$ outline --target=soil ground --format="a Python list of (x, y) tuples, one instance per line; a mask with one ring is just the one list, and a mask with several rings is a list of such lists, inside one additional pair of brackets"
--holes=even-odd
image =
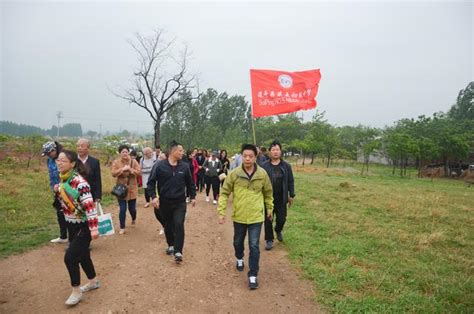
[[(165, 255), (166, 243), (164, 235), (159, 235), (159, 224), (155, 219), (152, 207), (145, 208), (142, 195), (137, 204), (138, 215), (137, 224), (131, 228), (128, 214), (126, 234), (104, 237), (93, 241), (91, 256), (102, 284), (102, 288), (84, 294), (82, 302), (71, 309), (63, 304), (70, 293), (69, 277), (63, 261), (65, 244), (49, 244), (23, 254), (10, 257), (0, 261), (0, 313), (46, 313), (61, 312), (108, 313), (124, 312), (137, 313), (167, 313), (171, 312), (190, 313), (317, 313), (321, 311), (315, 302), (311, 284), (302, 278), (290, 264), (284, 246), (276, 242), (273, 251), (265, 251), (262, 232), (259, 283), (259, 290), (250, 291), (247, 286), (248, 247), (246, 242), (245, 272), (236, 271), (232, 245), (233, 229), (230, 216), (224, 225), (218, 225), (215, 206), (204, 201), (204, 193), (198, 193), (196, 207), (189, 206), (185, 227), (186, 233), (183, 264), (177, 265), (172, 257)], [(118, 206), (114, 204), (104, 211), (113, 213), (115, 227), (118, 228)], [(83, 283), (87, 278), (81, 273)]]

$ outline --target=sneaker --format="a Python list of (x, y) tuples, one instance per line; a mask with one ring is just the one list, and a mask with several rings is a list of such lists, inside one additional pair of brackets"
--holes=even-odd
[(186, 203), (190, 203), (190, 198), (188, 197), (186, 197)]
[(97, 280), (94, 285), (89, 283), (79, 288), (82, 293), (86, 292), (100, 288), (100, 281)]
[(249, 279), (249, 288), (252, 290), (254, 290), (258, 288), (258, 284), (257, 277), (253, 276), (250, 276)]
[(267, 242), (266, 240), (265, 250), (269, 251), (270, 250), (273, 248), (273, 242), (272, 240), (268, 240)]
[(49, 241), (52, 243), (67, 243), (68, 241), (68, 239), (63, 239), (59, 237), (51, 240)]
[(125, 233), (125, 229), (120, 229), (119, 234), (120, 235), (126, 234)]
[(166, 254), (169, 255), (175, 254), (174, 253), (174, 248), (173, 246), (169, 246), (166, 250)]
[(217, 200), (213, 200), (213, 205), (217, 205)]
[(210, 200), (208, 196), (206, 196), (206, 202), (209, 202)]
[(183, 257), (182, 253), (178, 252), (175, 255), (175, 262), (177, 263), (181, 263), (183, 261)]
[(145, 203), (144, 207), (147, 208), (151, 205), (149, 203)]
[(159, 233), (159, 235), (163, 235), (164, 233), (164, 229), (160, 228)]
[(236, 269), (241, 272), (242, 271), (244, 270), (244, 260), (242, 259), (237, 259), (236, 265)]
[(67, 300), (66, 300), (65, 304), (69, 306), (73, 306), (77, 304), (81, 301), (82, 297), (82, 293), (78, 294), (71, 294)]
[(277, 237), (278, 241), (282, 242), (283, 240), (282, 232), (280, 231), (281, 232), (277, 232)]

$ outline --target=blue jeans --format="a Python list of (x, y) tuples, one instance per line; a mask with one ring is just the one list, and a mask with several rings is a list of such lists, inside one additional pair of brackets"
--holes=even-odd
[(234, 222), (234, 238), (233, 242), (235, 253), (235, 257), (238, 259), (243, 259), (244, 255), (244, 242), (247, 231), (248, 231), (248, 242), (250, 251), (249, 258), (249, 269), (248, 276), (257, 276), (259, 269), (259, 258), (260, 254), (259, 247), (259, 242), (262, 225), (262, 222), (258, 223), (250, 224), (245, 224)]
[(120, 209), (119, 216), (120, 224), (120, 228), (123, 229), (125, 228), (127, 206), (127, 202), (128, 204), (128, 209), (132, 218), (132, 220), (136, 220), (137, 213), (136, 210), (136, 199), (132, 199), (134, 200), (127, 200), (129, 201), (123, 200), (118, 200)]

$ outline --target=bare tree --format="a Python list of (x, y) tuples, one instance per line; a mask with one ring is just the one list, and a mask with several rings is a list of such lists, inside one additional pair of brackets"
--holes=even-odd
[(175, 40), (167, 41), (164, 37), (164, 30), (155, 30), (152, 35), (148, 37), (144, 37), (138, 33), (135, 36), (135, 40), (130, 40), (129, 43), (138, 54), (139, 67), (137, 71), (133, 73), (134, 86), (126, 91), (121, 95), (114, 93), (117, 96), (146, 110), (154, 121), (154, 135), (155, 145), (160, 145), (160, 128), (167, 112), (175, 106), (197, 98), (193, 96), (191, 92), (194, 88), (196, 83), (196, 77), (188, 73), (187, 63), (189, 56), (187, 46), (177, 53), (178, 58), (175, 57), (174, 45)]

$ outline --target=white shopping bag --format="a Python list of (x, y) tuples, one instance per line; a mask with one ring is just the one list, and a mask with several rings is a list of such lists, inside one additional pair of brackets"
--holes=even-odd
[(115, 232), (113, 223), (111, 213), (104, 214), (100, 202), (96, 202), (96, 208), (98, 212), (98, 222), (99, 234), (100, 236), (104, 236), (113, 235)]

